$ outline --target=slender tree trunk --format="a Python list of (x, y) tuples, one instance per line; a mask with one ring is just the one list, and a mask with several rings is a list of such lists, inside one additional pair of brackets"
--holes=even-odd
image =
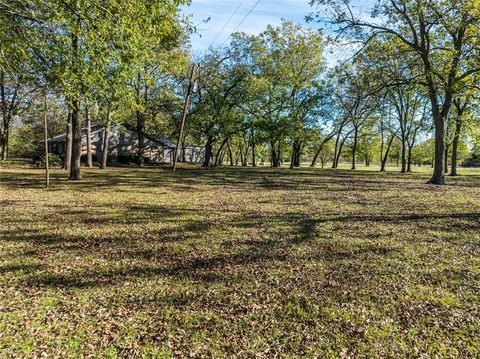
[(228, 138), (225, 138), (222, 142), (220, 148), (219, 148), (215, 157), (215, 161), (214, 165), (215, 167), (219, 165), (219, 159), (221, 158), (221, 154), (224, 147), (227, 143), (228, 142)]
[(137, 164), (139, 167), (143, 167), (145, 163), (144, 164), (145, 150), (144, 138), (145, 128), (145, 121), (144, 114), (139, 110), (136, 111), (137, 125), (138, 149), (137, 152)]
[(10, 132), (11, 114), (9, 111), (5, 110), (2, 111), (3, 119), (3, 127), (1, 145), (1, 158), (3, 161), (8, 160), (9, 156), (9, 138)]
[(92, 149), (91, 128), (91, 120), (88, 106), (85, 107), (86, 127), (87, 131), (86, 132), (87, 155), (87, 165), (90, 169), (91, 168), (93, 167), (92, 154)]
[(412, 156), (413, 146), (408, 146), (408, 153), (407, 168), (407, 172), (412, 172)]
[(448, 165), (449, 149), (449, 145), (447, 145), (445, 146), (444, 159), (444, 167), (445, 173), (448, 173)]
[(243, 155), (244, 162), (242, 162), (242, 166), (245, 167), (249, 166), (248, 165), (248, 161), (250, 148), (248, 141), (245, 141), (245, 151)]
[[(318, 158), (323, 148), (324, 144), (322, 143), (319, 147), (315, 153), (310, 166), (313, 167), (315, 167), (318, 160)], [(323, 167), (323, 164), (322, 165)]]
[(202, 167), (206, 167), (209, 168), (213, 167), (212, 156), (213, 158), (213, 151), (214, 139), (213, 137), (209, 135), (207, 138), (207, 141), (205, 147), (205, 156), (204, 161), (202, 165)]
[(4, 119), (4, 126), (2, 140), (2, 160), (5, 161), (8, 159), (9, 155), (9, 143), (10, 123), (10, 119)]
[(300, 167), (301, 165), (301, 153), (303, 149), (303, 146), (302, 141), (295, 141), (293, 147), (293, 155), (292, 159), (291, 168), (296, 167)]
[[(144, 167), (145, 143), (144, 135), (145, 131), (145, 116), (144, 112), (137, 108), (136, 113), (138, 146), (137, 151), (137, 165), (140, 167)], [(139, 71), (137, 74), (137, 80), (136, 97), (137, 105), (140, 106), (141, 98), (142, 97), (141, 92), (141, 75)], [(147, 94), (146, 84), (145, 86), (145, 92), (143, 96), (144, 101), (143, 106), (146, 106)]]
[(256, 160), (256, 154), (255, 147), (255, 143), (252, 143), (252, 165), (253, 167), (257, 167)]
[(341, 133), (341, 131), (337, 134), (335, 145), (334, 157), (332, 165), (332, 168), (337, 168), (338, 163), (337, 160), (338, 150)]
[(354, 170), (356, 169), (356, 153), (358, 138), (358, 130), (355, 126), (354, 133), (354, 141), (352, 151), (352, 165), (351, 169)]
[(187, 162), (186, 155), (186, 145), (184, 139), (181, 144), (182, 150), (182, 162), (185, 163)]
[(110, 107), (109, 109), (108, 107), (107, 119), (106, 126), (105, 124), (103, 135), (102, 157), (102, 161), (100, 167), (102, 169), (106, 169), (107, 167), (108, 158), (109, 150), (109, 137), (112, 114)]
[(281, 162), (280, 155), (281, 157), (280, 150), (280, 144), (278, 148), (276, 148), (275, 144), (276, 143), (272, 141), (271, 144), (271, 154), (272, 160), (271, 158), (272, 163), (272, 167), (276, 168), (281, 166)]
[[(75, 95), (72, 101), (71, 125), (72, 131), (70, 170), (69, 180), (73, 181), (82, 179), (81, 174), (81, 162), (80, 164), (82, 149), (82, 137), (80, 115), (80, 95)], [(72, 48), (75, 58), (78, 62), (80, 57), (79, 50), (79, 40), (77, 34), (73, 33), (71, 38)], [(79, 76), (79, 69), (76, 62), (73, 65), (74, 74)], [(80, 19), (78, 19), (76, 24), (80, 24)]]
[[(5, 72), (2, 70), (0, 70), (0, 86), (1, 102), (0, 106), (2, 111), (3, 127), (1, 131), (1, 160), (7, 160), (9, 156), (9, 142), (10, 128), (12, 117), (12, 112), (15, 107), (14, 103), (7, 104), (7, 98), (5, 87)], [(14, 96), (16, 97), (16, 91)]]
[(340, 142), (340, 143), (336, 159), (334, 168), (338, 168), (339, 162), (341, 155), (341, 151), (342, 153), (343, 146), (346, 140), (346, 138)]
[(456, 123), (455, 132), (452, 144), (451, 166), (451, 171), (450, 176), (457, 176), (457, 167), (458, 149), (458, 145), (461, 131), (462, 123), (461, 119), (457, 118)]
[(381, 162), (381, 172), (385, 172), (386, 168), (386, 163), (388, 159), (388, 155), (392, 144), (395, 137), (395, 136), (392, 135), (387, 145), (387, 146), (384, 157), (383, 158)]
[(45, 184), (46, 188), (49, 188), (50, 181), (49, 166), (49, 161), (48, 140), (48, 136), (47, 109), (47, 93), (45, 90), (44, 99), (44, 129), (45, 151)]
[(405, 135), (403, 130), (401, 136), (402, 147), (401, 154), (401, 173), (406, 173), (407, 171), (407, 165), (406, 154), (407, 150), (406, 141)]
[(230, 163), (230, 166), (234, 166), (233, 155), (230, 143), (228, 140), (227, 145)]
[(71, 111), (69, 111), (67, 121), (66, 133), (65, 152), (63, 167), (64, 170), (70, 171), (71, 164), (72, 148), (72, 115)]
[(82, 149), (82, 135), (81, 131), (80, 110), (80, 103), (78, 99), (75, 99), (72, 104), (72, 153), (71, 160), (70, 175), (69, 180), (81, 180), (81, 162), (80, 164)]
[(243, 147), (242, 145), (238, 146), (240, 147), (239, 150), (240, 159), (240, 163), (243, 167), (244, 160), (243, 153), (244, 155), (243, 151)]
[(296, 146), (295, 141), (292, 146), (292, 151), (290, 165), (290, 169), (293, 169), (295, 165), (296, 151)]
[(444, 185), (445, 183), (445, 122), (445, 118), (440, 112), (438, 108), (438, 104), (432, 100), (432, 110), (434, 119), (435, 127), (435, 141), (434, 164), (434, 171), (432, 177), (428, 182), (429, 184)]

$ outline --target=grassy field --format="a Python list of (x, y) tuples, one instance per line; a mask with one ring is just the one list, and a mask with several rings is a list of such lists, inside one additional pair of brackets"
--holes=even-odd
[(0, 259), (0, 357), (163, 357), (217, 357), (395, 358), (414, 357), (437, 358), (479, 358), (480, 350), (480, 173), (473, 171), (450, 181), (447, 187), (426, 186), (427, 173), (405, 175), (364, 171), (224, 168), (210, 171), (191, 167), (172, 174), (166, 168), (85, 170), (83, 182), (68, 183), (62, 171), (54, 171), (51, 190), (42, 190), (42, 171), (16, 168), (1, 168)]

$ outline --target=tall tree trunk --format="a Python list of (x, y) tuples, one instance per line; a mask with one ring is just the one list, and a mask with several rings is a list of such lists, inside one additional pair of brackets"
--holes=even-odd
[(202, 165), (202, 167), (206, 167), (210, 168), (213, 167), (213, 163), (212, 161), (213, 155), (213, 151), (214, 139), (213, 137), (209, 135), (207, 138), (207, 141), (205, 145), (205, 156), (204, 161)]
[(334, 157), (332, 165), (332, 168), (337, 168), (338, 163), (337, 160), (338, 150), (341, 133), (341, 131), (339, 131), (338, 135), (337, 135), (335, 144)]
[(385, 172), (386, 168), (386, 163), (388, 159), (388, 155), (392, 144), (395, 137), (396, 136), (392, 135), (387, 145), (386, 151), (384, 156), (381, 162), (381, 172)]
[[(69, 180), (81, 180), (81, 162), (80, 164), (82, 149), (82, 137), (80, 115), (80, 94), (74, 96), (71, 104), (72, 108), (71, 120), (72, 136), (72, 143), (70, 167), (70, 173)], [(73, 33), (71, 38), (72, 48), (74, 56), (77, 61), (80, 61), (78, 34)], [(73, 65), (74, 75), (79, 76), (79, 68), (75, 62)], [(77, 19), (77, 24), (79, 25), (81, 19)]]
[[(318, 158), (324, 146), (324, 143), (322, 143), (319, 147), (315, 153), (310, 166), (313, 167), (315, 167), (318, 160)], [(323, 167), (323, 164), (322, 165)]]
[(448, 173), (448, 165), (449, 149), (449, 145), (447, 145), (445, 146), (444, 159), (444, 169), (445, 173)]
[(455, 132), (452, 144), (451, 166), (451, 171), (450, 176), (457, 176), (457, 168), (458, 150), (458, 146), (461, 130), (462, 125), (462, 121), (460, 117), (461, 117), (461, 115), (457, 117), (456, 123)]
[(221, 154), (224, 147), (227, 143), (228, 142), (228, 138), (225, 138), (222, 142), (220, 148), (219, 148), (215, 157), (215, 161), (214, 165), (215, 167), (219, 165), (219, 159), (221, 158)]
[(72, 103), (72, 151), (70, 171), (70, 175), (69, 180), (81, 180), (81, 162), (80, 164), (82, 149), (82, 137), (80, 115), (80, 103), (78, 99), (75, 99)]
[(181, 144), (182, 150), (182, 162), (185, 163), (187, 162), (186, 153), (186, 147), (185, 140), (182, 140)]
[(255, 167), (257, 166), (256, 162), (256, 158), (255, 143), (253, 143), (251, 144), (252, 148), (252, 166)]
[(340, 143), (336, 159), (335, 160), (335, 164), (333, 168), (338, 168), (339, 162), (340, 159), (343, 146), (346, 140), (346, 138), (340, 142)]
[(145, 130), (145, 121), (144, 114), (139, 110), (136, 111), (137, 127), (138, 146), (137, 153), (137, 164), (139, 167), (143, 167), (145, 163), (144, 164), (145, 144), (144, 136)]
[(92, 154), (92, 149), (91, 128), (91, 120), (88, 106), (85, 106), (86, 127), (86, 135), (87, 155), (87, 165), (90, 169), (91, 168), (93, 167)]
[(431, 101), (433, 117), (435, 126), (435, 141), (434, 164), (434, 171), (432, 177), (428, 182), (429, 184), (444, 185), (445, 183), (445, 123), (449, 108), (445, 107), (445, 113), (440, 112), (438, 104), (436, 97), (436, 93), (434, 89), (430, 89), (429, 93)]
[(10, 126), (12, 115), (12, 111), (10, 107), (7, 103), (6, 93), (5, 86), (5, 72), (2, 70), (0, 70), (0, 84), (1, 102), (1, 106), (3, 123), (3, 127), (1, 131), (1, 160), (8, 160), (9, 150), (9, 142)]
[(108, 157), (109, 151), (109, 139), (110, 129), (112, 114), (110, 107), (108, 110), (107, 116), (107, 120), (106, 124), (104, 128), (103, 138), (102, 155), (102, 161), (100, 166), (101, 170), (107, 168)]
[(296, 143), (294, 142), (292, 146), (292, 151), (290, 165), (290, 169), (293, 169), (295, 165), (296, 153)]
[(234, 166), (233, 155), (231, 147), (229, 140), (227, 143), (229, 156), (230, 164), (230, 166)]
[[(145, 142), (144, 136), (145, 130), (145, 116), (144, 111), (141, 111), (140, 108), (137, 108), (136, 113), (137, 136), (138, 140), (137, 157), (137, 164), (140, 168), (144, 166)], [(137, 74), (137, 79), (136, 96), (137, 106), (141, 106), (141, 75), (139, 71)], [(146, 84), (144, 88), (143, 101), (143, 106), (146, 106), (147, 94), (147, 89)]]
[(407, 172), (412, 172), (412, 156), (413, 146), (408, 145), (408, 153), (407, 168)]
[(358, 131), (357, 127), (355, 127), (354, 132), (354, 141), (352, 151), (352, 165), (351, 169), (354, 170), (356, 169), (356, 153), (358, 138)]
[(10, 123), (10, 119), (6, 118), (8, 119), (4, 119), (4, 125), (2, 139), (2, 153), (1, 157), (3, 161), (7, 160), (9, 156), (9, 143)]
[(401, 139), (402, 144), (401, 155), (401, 173), (406, 173), (407, 171), (407, 167), (406, 154), (407, 150), (406, 141), (404, 130), (402, 130)]
[(65, 170), (70, 171), (71, 164), (72, 148), (72, 114), (70, 110), (68, 113), (66, 132), (65, 150), (65, 154), (63, 168)]
[(50, 180), (49, 165), (49, 161), (48, 140), (48, 133), (47, 112), (47, 92), (45, 89), (44, 98), (44, 130), (45, 152), (45, 184), (46, 188), (49, 188)]
[(303, 147), (302, 141), (295, 141), (293, 145), (293, 154), (292, 159), (291, 168), (296, 167), (300, 167), (301, 163), (301, 154)]
[(275, 168), (280, 167), (281, 163), (280, 155), (280, 148), (277, 149), (274, 141), (271, 141), (271, 166)]

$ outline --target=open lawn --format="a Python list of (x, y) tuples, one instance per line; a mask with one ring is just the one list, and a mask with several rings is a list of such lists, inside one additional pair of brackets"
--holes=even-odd
[(52, 357), (261, 357), (460, 358), (480, 358), (480, 173), (472, 171), (468, 175), (449, 180), (449, 186), (439, 187), (424, 184), (429, 174), (398, 174), (340, 170), (223, 168), (211, 170), (190, 167), (173, 174), (166, 168), (85, 170), (83, 182), (68, 183), (63, 172), (54, 170), (51, 190), (42, 189), (42, 171), (16, 168), (1, 168), (0, 259), (0, 357), (39, 357), (46, 354)]

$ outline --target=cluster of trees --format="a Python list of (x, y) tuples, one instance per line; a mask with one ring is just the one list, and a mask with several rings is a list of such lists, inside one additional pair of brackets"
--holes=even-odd
[[(224, 164), (248, 166), (268, 161), (273, 168), (287, 161), (292, 169), (308, 159), (311, 166), (331, 164), (335, 169), (342, 160), (349, 159), (353, 170), (361, 160), (366, 166), (378, 161), (383, 172), (389, 161), (397, 162), (401, 172), (410, 172), (414, 165), (432, 164), (434, 172), (430, 183), (445, 184), (445, 173), (456, 175), (459, 160), (471, 151), (470, 165), (478, 161), (480, 69), (480, 4), (475, 1), (382, 0), (377, 2), (368, 21), (345, 1), (325, 0), (310, 1), (320, 11), (310, 16), (310, 21), (325, 21), (325, 12), (339, 34), (337, 41), (350, 42), (356, 50), (351, 58), (332, 69), (327, 68), (323, 53), (329, 40), (323, 33), (286, 21), (277, 27), (269, 26), (260, 35), (234, 34), (228, 47), (211, 48), (201, 57), (193, 58), (188, 49), (188, 34), (193, 30), (177, 9), (182, 0), (157, 1), (139, 0), (115, 1), (12, 1), (0, 4), (0, 67), (1, 103), (3, 124), (1, 133), (2, 159), (7, 158), (11, 125), (14, 118), (23, 119), (14, 136), (39, 144), (43, 98), (49, 93), (49, 132), (67, 132), (72, 149), (63, 166), (70, 170), (70, 179), (80, 179), (80, 127), (99, 121), (107, 125), (118, 118), (136, 125), (139, 141), (137, 163), (143, 165), (143, 134), (146, 128), (178, 138), (183, 103), (191, 65), (195, 62), (195, 79), (181, 144), (192, 143), (205, 145), (204, 167), (210, 167)], [(29, 149), (23, 140), (14, 142), (18, 151)], [(90, 154), (86, 165), (93, 166)]]
[[(0, 3), (0, 73), (2, 125), (0, 136), (3, 160), (8, 158), (12, 120), (16, 117), (22, 118), (27, 126), (33, 123), (32, 112), (39, 112), (38, 106), (43, 103), (45, 108), (49, 102), (38, 100), (49, 96), (54, 108), (59, 107), (63, 109), (68, 144), (64, 167), (69, 170), (71, 180), (81, 179), (81, 128), (86, 125), (90, 127), (93, 116), (95, 121), (107, 124), (114, 120), (117, 113), (125, 112), (125, 108), (136, 117), (141, 149), (146, 116), (149, 111), (159, 111), (163, 98), (171, 96), (171, 80), (163, 75), (174, 73), (188, 62), (185, 45), (189, 29), (188, 23), (181, 17), (179, 6), (187, 2), (183, 0), (154, 1), (146, 0), (98, 0), (94, 1), (50, 0), (14, 0)], [(155, 93), (161, 82), (165, 82), (162, 93)], [(58, 117), (46, 116), (55, 122), (52, 126), (56, 128)], [(158, 99), (154, 106), (149, 104), (153, 95)], [(92, 165), (91, 154), (88, 154), (88, 165)]]

